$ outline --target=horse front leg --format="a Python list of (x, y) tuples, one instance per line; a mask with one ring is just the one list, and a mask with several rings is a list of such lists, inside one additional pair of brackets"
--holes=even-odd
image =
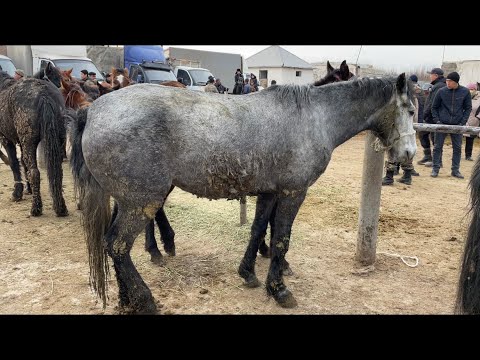
[(128, 312), (141, 313), (156, 313), (157, 309), (152, 294), (150, 290), (141, 277), (131, 259), (130, 252), (136, 238), (148, 221), (148, 218), (142, 213), (138, 211), (138, 207), (131, 209), (126, 207), (125, 205), (119, 204), (117, 214), (105, 236), (108, 254), (112, 258), (119, 289), (119, 307)]
[(12, 194), (12, 201), (18, 201), (22, 200), (24, 187), (22, 182), (21, 173), (16, 151), (16, 147), (14, 143), (7, 140), (4, 142), (4, 146), (7, 152), (10, 162), (10, 167), (13, 173), (15, 183), (14, 186), (14, 190)]
[(245, 286), (250, 287), (257, 287), (261, 285), (255, 274), (255, 262), (260, 243), (265, 236), (269, 218), (277, 197), (275, 194), (259, 194), (257, 198), (255, 218), (254, 218), (251, 229), (251, 237), (244, 256), (240, 264), (238, 271), (239, 275), (245, 280)]
[(292, 225), (300, 207), (304, 200), (306, 195), (306, 190), (300, 194), (295, 196), (282, 196), (278, 198), (277, 208), (275, 214), (275, 228), (271, 244), (271, 261), (266, 283), (266, 288), (269, 295), (272, 295), (280, 306), (288, 308), (295, 307), (297, 303), (292, 293), (287, 288), (283, 281), (282, 271), (283, 271), (286, 253), (288, 252)]
[(145, 228), (145, 250), (150, 254), (152, 262), (158, 265), (164, 265), (165, 261), (159, 249), (158, 248), (155, 236), (154, 220), (150, 220)]

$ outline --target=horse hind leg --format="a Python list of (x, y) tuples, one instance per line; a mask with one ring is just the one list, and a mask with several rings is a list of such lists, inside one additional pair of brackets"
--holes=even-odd
[(135, 267), (130, 256), (130, 252), (136, 238), (145, 226), (149, 219), (143, 210), (134, 209), (123, 204), (119, 204), (117, 214), (105, 237), (107, 245), (107, 251), (113, 262), (119, 289), (119, 304), (121, 309), (128, 312), (139, 313), (156, 313), (157, 309), (151, 291), (145, 283)]
[(15, 182), (14, 186), (14, 190), (12, 194), (12, 201), (18, 201), (22, 200), (24, 187), (22, 181), (20, 167), (17, 156), (15, 144), (10, 141), (6, 141), (4, 144), (8, 156), (10, 161), (10, 167), (13, 173)]
[(283, 281), (283, 271), (285, 256), (288, 251), (292, 225), (295, 218), (301, 205), (305, 199), (306, 191), (297, 196), (281, 197), (278, 200), (277, 209), (275, 213), (275, 228), (274, 235), (271, 242), (271, 252), (272, 256), (269, 271), (267, 276), (266, 285), (267, 293), (273, 296), (279, 305), (283, 307), (290, 308), (295, 307), (297, 303), (292, 293), (287, 288)]
[(163, 242), (163, 246), (166, 253), (171, 256), (175, 256), (176, 252), (175, 251), (175, 245), (174, 241), (175, 233), (171, 226), (165, 213), (163, 207), (155, 214), (155, 220), (158, 226), (161, 236), (161, 241)]
[[(21, 158), (22, 165), (24, 169), (24, 171), (26, 182), (26, 187), (24, 193), (24, 194), (28, 194), (28, 195), (32, 194), (32, 191), (30, 183), (28, 179), (27, 173), (28, 175), (28, 169), (24, 161), (23, 156)], [(22, 152), (23, 154), (23, 149)]]
[(33, 196), (32, 201), (31, 216), (38, 216), (42, 215), (43, 207), (40, 191), (40, 173), (37, 167), (36, 154), (36, 146), (31, 146), (30, 148), (26, 146), (22, 146), (22, 160), (27, 170), (27, 177), (31, 185)]

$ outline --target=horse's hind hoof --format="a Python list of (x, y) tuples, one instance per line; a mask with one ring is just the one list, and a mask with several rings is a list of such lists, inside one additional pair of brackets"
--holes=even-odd
[(261, 286), (261, 284), (257, 277), (253, 274), (251, 274), (246, 280), (245, 278), (244, 286), (248, 288), (256, 288), (260, 286)]
[(298, 305), (296, 300), (291, 292), (287, 289), (283, 289), (283, 290), (278, 291), (274, 296), (275, 299), (280, 306), (284, 308), (293, 308), (297, 306)]
[(164, 258), (159, 251), (157, 255), (157, 253), (152, 254), (151, 252), (150, 256), (151, 254), (151, 262), (155, 264), (156, 265), (160, 266), (164, 266), (166, 263), (165, 259)]
[(175, 256), (176, 254), (175, 247), (174, 243), (172, 246), (164, 246), (164, 249), (166, 253), (170, 256)]

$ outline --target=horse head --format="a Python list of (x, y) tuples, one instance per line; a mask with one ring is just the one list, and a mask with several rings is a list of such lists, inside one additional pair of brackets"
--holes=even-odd
[(331, 83), (342, 81), (346, 81), (355, 76), (350, 71), (345, 59), (341, 64), (339, 69), (334, 69), (332, 65), (327, 60), (327, 72), (326, 76), (319, 80), (314, 83), (314, 86), (320, 86)]
[(45, 80), (52, 82), (57, 88), (61, 88), (61, 84), (62, 74), (59, 69), (52, 64), (52, 63), (48, 62), (46, 67), (45, 67), (42, 79)]
[(376, 113), (376, 119), (373, 131), (385, 148), (390, 151), (390, 155), (394, 158), (396, 162), (402, 162), (412, 159), (416, 152), (416, 133), (413, 127), (413, 118), (415, 111), (415, 107), (413, 101), (414, 91), (412, 82), (407, 80), (404, 72), (397, 77), (392, 90), (392, 95), (389, 104)]
[(116, 85), (119, 85), (119, 89), (127, 86), (131, 84), (132, 80), (129, 78), (128, 69), (126, 68), (123, 69), (119, 68), (112, 67), (111, 71), (112, 77), (112, 88), (115, 88)]

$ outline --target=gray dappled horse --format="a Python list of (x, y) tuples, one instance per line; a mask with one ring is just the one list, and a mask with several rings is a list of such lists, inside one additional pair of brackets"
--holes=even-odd
[[(155, 216), (155, 222), (157, 223), (165, 252), (171, 256), (175, 256), (175, 245), (174, 241), (175, 233), (170, 225), (162, 206), (157, 212)], [(313, 86), (320, 86), (339, 81), (346, 81), (353, 78), (354, 74), (350, 72), (345, 59), (337, 70), (327, 60), (327, 74), (322, 78), (315, 82)], [(151, 256), (151, 261), (161, 266), (164, 262), (163, 257), (157, 245), (155, 237), (154, 220), (152, 219), (147, 225), (145, 229), (145, 249)], [(270, 257), (270, 250), (265, 240), (268, 224), (270, 224), (270, 237), (272, 238), (274, 231), (274, 211), (272, 211), (271, 218), (261, 222), (257, 222), (257, 226), (255, 228), (256, 236), (260, 236), (259, 249), (260, 254), (264, 257)], [(285, 258), (283, 266), (283, 275), (289, 275), (293, 274), (286, 259)], [(161, 84), (163, 85), (174, 86), (183, 85), (175, 81)], [(115, 216), (117, 209), (116, 202), (113, 210)], [(171, 191), (175, 188), (172, 186)], [(275, 203), (273, 208), (275, 210)]]
[[(171, 186), (176, 186), (199, 197), (237, 199), (242, 196), (256, 195), (263, 207), (256, 210), (269, 219), (275, 201), (275, 232), (271, 241), (271, 261), (266, 283), (267, 292), (283, 307), (295, 306), (296, 301), (283, 282), (281, 266), (288, 249), (292, 224), (309, 188), (326, 169), (334, 149), (361, 131), (372, 130), (397, 162), (413, 158), (416, 150), (411, 86), (402, 73), (398, 78), (364, 79), (321, 86), (276, 86), (248, 96), (223, 96), (149, 84), (127, 87), (99, 98), (73, 122), (71, 163), (75, 184), (79, 189), (83, 207), (83, 224), (89, 255), (91, 285), (106, 305), (107, 252), (112, 259), (119, 288), (119, 306), (135, 312), (150, 313), (157, 311), (152, 294), (133, 264), (130, 253), (135, 239), (162, 206)], [(239, 269), (240, 275), (249, 283), (257, 282), (254, 267), (259, 238), (252, 236)], [(109, 206), (110, 195), (118, 202), (118, 211), (113, 219)]]

